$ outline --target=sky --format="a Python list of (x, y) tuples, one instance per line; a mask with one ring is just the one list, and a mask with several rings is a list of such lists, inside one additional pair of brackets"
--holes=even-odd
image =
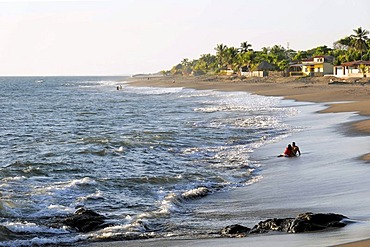
[(370, 31), (370, 0), (313, 0), (307, 1), (285, 0), (111, 0), (0, 0), (0, 76), (53, 76), (72, 75), (130, 75), (140, 73), (154, 73), (164, 70), (168, 70), (185, 58), (196, 59), (203, 54), (215, 54), (214, 48), (221, 43), (229, 46), (240, 47), (241, 42), (248, 41), (254, 50), (278, 45), (295, 50), (306, 50), (323, 45), (332, 46), (334, 42), (353, 33), (353, 29), (360, 27)]

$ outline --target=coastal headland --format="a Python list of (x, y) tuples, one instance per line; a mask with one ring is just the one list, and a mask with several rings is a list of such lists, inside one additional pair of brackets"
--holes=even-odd
[[(258, 78), (254, 77), (250, 78), (245, 78), (229, 76), (216, 76), (182, 77), (168, 76), (166, 77), (138, 77), (134, 78), (129, 82), (131, 86), (149, 87), (179, 87), (203, 90), (238, 91), (245, 91), (250, 93), (268, 96), (277, 96), (298, 101), (320, 103), (327, 105), (327, 108), (318, 113), (331, 113), (352, 112), (363, 116), (362, 120), (351, 123), (350, 127), (342, 130), (348, 134), (353, 135), (370, 136), (370, 78), (361, 78), (341, 79), (333, 77), (306, 77), (302, 78), (286, 77), (270, 77)], [(363, 240), (356, 242), (338, 246), (370, 246), (370, 240)], [(358, 154), (359, 158), (370, 163), (370, 149), (368, 153), (362, 154)], [(187, 244), (182, 240), (178, 243), (171, 241), (167, 242), (163, 241), (164, 246), (179, 246), (176, 244)], [(139, 243), (131, 243), (127, 246), (139, 246)], [(146, 246), (152, 246), (150, 240)]]

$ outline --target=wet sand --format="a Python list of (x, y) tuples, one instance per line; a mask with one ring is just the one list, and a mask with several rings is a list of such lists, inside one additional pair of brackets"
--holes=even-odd
[[(350, 192), (348, 201), (344, 205), (336, 206), (343, 202), (343, 197), (324, 183), (330, 182), (330, 176), (320, 177), (322, 172), (320, 157), (305, 156), (305, 160), (298, 161), (293, 164), (286, 164), (280, 161), (273, 161), (274, 169), (267, 168), (273, 164), (267, 164), (264, 176), (266, 178), (258, 185), (263, 188), (257, 192), (248, 187), (243, 188), (224, 194), (217, 195), (216, 198), (206, 198), (204, 204), (212, 203), (212, 200), (226, 200), (236, 205), (240, 204), (242, 210), (248, 200), (256, 204), (248, 207), (255, 207), (256, 212), (265, 216), (271, 216), (274, 211), (258, 211), (259, 206), (257, 201), (261, 196), (260, 191), (267, 191), (263, 196), (269, 204), (267, 207), (287, 216), (293, 216), (305, 209), (318, 208), (324, 211), (326, 210), (341, 209), (340, 213), (346, 214), (352, 210), (351, 206), (370, 192), (362, 189), (364, 183), (345, 185), (349, 188), (341, 188)], [(176, 87), (199, 89), (207, 89), (227, 91), (246, 91), (252, 93), (269, 96), (278, 96), (299, 101), (323, 103), (329, 107), (325, 108), (320, 107), (322, 113), (335, 113), (346, 112), (357, 113), (365, 117), (370, 116), (370, 84), (366, 80), (358, 81), (339, 82), (329, 85), (330, 80), (338, 80), (331, 78), (304, 78), (300, 79), (288, 78), (252, 78), (243, 80), (237, 79), (232, 80), (228, 77), (164, 77), (162, 78), (135, 78), (130, 84), (135, 86)], [(328, 235), (338, 239), (344, 238), (340, 243), (358, 240), (366, 238), (367, 234), (362, 234), (357, 237), (357, 231), (348, 226), (347, 236), (343, 236), (341, 231), (331, 231), (327, 233), (310, 233), (297, 236), (292, 234), (268, 235), (262, 238), (258, 236), (239, 239), (218, 238), (214, 239), (158, 239), (115, 242), (92, 243), (88, 246), (203, 246), (299, 246), (299, 241), (320, 243), (324, 246), (329, 246), (329, 242), (325, 242)], [(362, 120), (351, 123), (351, 127), (345, 130), (349, 135), (367, 137), (370, 133), (370, 120)], [(332, 198), (330, 203), (324, 198), (316, 198), (316, 194), (312, 192), (313, 188), (308, 188), (309, 182), (297, 182), (296, 179), (300, 177), (302, 172), (311, 176), (312, 183), (318, 185), (328, 196), (337, 194), (338, 198)], [(300, 202), (276, 206), (275, 202), (281, 203), (281, 199), (275, 199), (276, 196), (286, 198), (299, 196), (302, 191), (293, 192), (288, 189), (296, 182), (298, 188), (303, 189), (305, 199), (313, 205), (304, 205)], [(352, 171), (344, 164), (337, 166), (324, 168), (325, 173), (329, 175), (335, 173), (331, 177), (338, 187), (342, 183), (335, 178), (345, 176)], [(295, 137), (299, 144), (305, 139), (304, 147), (305, 151), (313, 150), (316, 144), (314, 140), (308, 140), (310, 134), (302, 133)], [(352, 181), (366, 181), (366, 174), (361, 174), (362, 167), (354, 169), (359, 172), (352, 175)], [(282, 147), (280, 143), (262, 149), (258, 153), (274, 152)], [(293, 183), (289, 181), (280, 181), (276, 174), (276, 168), (280, 174), (290, 173)], [(370, 161), (370, 155), (365, 148), (360, 148), (358, 156), (366, 161)], [(370, 246), (370, 240), (366, 240), (347, 244), (342, 246)], [(339, 145), (339, 150), (345, 150), (346, 144), (351, 142), (351, 137), (343, 138), (344, 143)], [(304, 162), (309, 162), (312, 171), (303, 170)], [(359, 215), (366, 214), (366, 206), (355, 212)], [(314, 134), (319, 135), (326, 131), (318, 127)], [(302, 168), (291, 171), (290, 169), (293, 165)], [(336, 150), (330, 150), (333, 154), (324, 154), (336, 156)], [(270, 187), (273, 184), (279, 184), (279, 188)], [(337, 140), (338, 136), (332, 136), (333, 140)], [(338, 121), (342, 121), (339, 116)]]

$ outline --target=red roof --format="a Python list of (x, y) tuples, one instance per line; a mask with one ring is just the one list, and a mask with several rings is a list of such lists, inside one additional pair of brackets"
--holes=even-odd
[(342, 62), (341, 66), (352, 66), (365, 65), (369, 65), (370, 67), (370, 59), (369, 61), (357, 60), (359, 61), (355, 61), (343, 63)]

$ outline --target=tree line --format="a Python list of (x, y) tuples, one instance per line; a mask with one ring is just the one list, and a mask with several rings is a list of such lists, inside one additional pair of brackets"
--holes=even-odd
[(246, 41), (241, 43), (239, 47), (229, 47), (223, 44), (217, 44), (215, 48), (216, 54), (202, 54), (198, 59), (190, 60), (186, 58), (176, 65), (167, 71), (161, 71), (166, 75), (213, 75), (222, 73), (222, 69), (230, 68), (236, 71), (243, 67), (247, 67), (252, 72), (262, 61), (266, 61), (274, 66), (276, 71), (286, 71), (289, 67), (289, 65), (315, 56), (326, 55), (334, 57), (334, 65), (339, 65), (345, 62), (360, 60), (370, 60), (370, 46), (369, 31), (360, 27), (353, 30), (354, 33), (334, 42), (332, 49), (325, 45), (304, 51), (295, 51), (284, 47), (280, 45), (275, 45), (272, 47), (264, 47), (259, 51), (252, 50), (252, 44)]

